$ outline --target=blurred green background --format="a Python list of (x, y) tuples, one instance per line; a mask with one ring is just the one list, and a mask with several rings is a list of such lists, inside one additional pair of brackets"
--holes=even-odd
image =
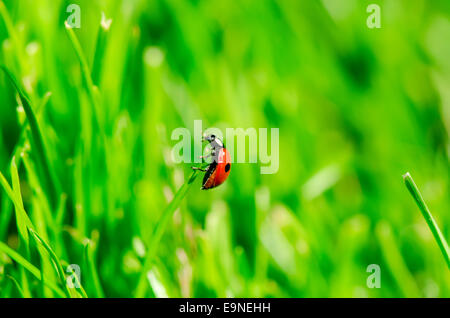
[[(22, 218), (4, 190), (0, 191), (0, 242), (19, 253), (40, 272), (40, 280), (4, 250), (0, 250), (0, 297), (58, 297), (44, 282), (52, 282), (64, 289), (52, 262), (60, 262), (64, 272), (69, 263), (81, 266), (81, 283), (89, 297), (450, 297), (450, 272), (431, 233), (401, 178), (406, 171), (411, 172), (445, 237), (450, 240), (449, 130), (450, 126), (450, 1), (267, 0), (219, 1), (194, 0), (108, 1), (3, 0), (0, 4), (0, 62), (10, 70), (29, 97), (38, 122), (48, 166), (47, 171), (16, 91), (4, 74), (0, 74), (0, 170), (10, 184), (14, 184), (13, 154), (20, 179), (21, 200), (37, 234), (55, 251), (53, 257), (35, 241), (25, 246), (17, 230)], [(190, 174), (190, 165), (173, 163), (171, 132), (178, 127), (192, 128), (195, 119), (202, 119), (204, 127), (280, 128), (280, 166), (277, 174), (261, 175), (259, 164), (234, 164), (228, 181), (213, 191), (200, 191), (200, 176), (168, 222), (148, 272), (143, 273), (145, 287), (141, 294), (135, 293), (151, 237), (166, 206)], [(64, 22), (71, 14), (65, 11), (72, 2), (81, 8), (81, 28), (73, 30), (89, 67), (83, 69)], [(381, 6), (381, 29), (368, 29), (366, 7), (372, 2)], [(381, 289), (366, 286), (368, 264), (381, 265)], [(112, 23), (109, 29), (101, 27), (102, 11)], [(86, 84), (86, 74), (96, 87)]]

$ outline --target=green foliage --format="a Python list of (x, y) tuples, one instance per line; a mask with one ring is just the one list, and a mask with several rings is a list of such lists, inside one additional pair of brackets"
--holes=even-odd
[[(369, 29), (366, 25), (368, 1), (309, 1), (281, 0), (221, 1), (191, 0), (75, 1), (81, 7), (81, 29), (66, 27), (68, 0), (0, 0), (0, 297), (413, 297), (450, 297), (450, 272), (432, 235), (438, 233), (422, 218), (399, 176), (410, 170), (423, 191), (415, 198), (423, 214), (431, 209), (442, 243), (450, 238), (449, 99), (450, 73), (450, 1), (377, 1), (381, 8), (381, 29)], [(195, 120), (202, 119), (204, 128), (280, 128), (280, 165), (277, 174), (260, 175), (261, 164), (233, 164), (229, 179), (217, 189), (201, 192), (199, 172), (191, 173), (189, 164), (175, 164), (170, 156), (172, 131), (180, 126), (192, 129)], [(381, 289), (371, 289), (366, 286), (368, 264), (381, 265)], [(81, 268), (80, 288), (69, 288), (65, 280), (74, 274), (67, 267), (75, 263)]]

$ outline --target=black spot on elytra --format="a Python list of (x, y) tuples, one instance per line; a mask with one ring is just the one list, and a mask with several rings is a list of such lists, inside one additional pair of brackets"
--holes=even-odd
[(227, 164), (226, 164), (225, 168), (225, 172), (228, 172), (230, 169), (230, 163), (229, 163)]

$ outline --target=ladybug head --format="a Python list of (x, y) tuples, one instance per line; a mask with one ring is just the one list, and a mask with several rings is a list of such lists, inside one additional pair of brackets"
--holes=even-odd
[(210, 143), (214, 141), (215, 141), (216, 137), (216, 136), (212, 134), (210, 135), (204, 136), (204, 140), (210, 142)]
[(212, 134), (211, 135), (207, 135), (203, 137), (205, 141), (207, 141), (211, 144), (212, 148), (218, 149), (223, 148), (224, 148), (224, 144), (223, 143), (219, 138)]

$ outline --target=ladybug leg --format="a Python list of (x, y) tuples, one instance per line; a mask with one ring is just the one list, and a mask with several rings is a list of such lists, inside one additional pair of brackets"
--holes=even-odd
[(207, 154), (203, 156), (198, 157), (200, 158), (207, 158), (211, 156), (214, 156), (216, 152), (214, 148), (212, 148), (208, 149), (209, 153), (208, 151)]
[(206, 155), (200, 156), (198, 157), (201, 159), (206, 159), (212, 157), (213, 157), (217, 154), (216, 153), (215, 149), (211, 149)]
[(204, 159), (211, 157), (211, 156), (215, 156), (216, 154), (216, 153), (215, 149), (211, 149), (210, 152), (203, 156), (198, 157)]
[(194, 167), (190, 167), (194, 170), (199, 170), (205, 172), (208, 170), (206, 168)]

